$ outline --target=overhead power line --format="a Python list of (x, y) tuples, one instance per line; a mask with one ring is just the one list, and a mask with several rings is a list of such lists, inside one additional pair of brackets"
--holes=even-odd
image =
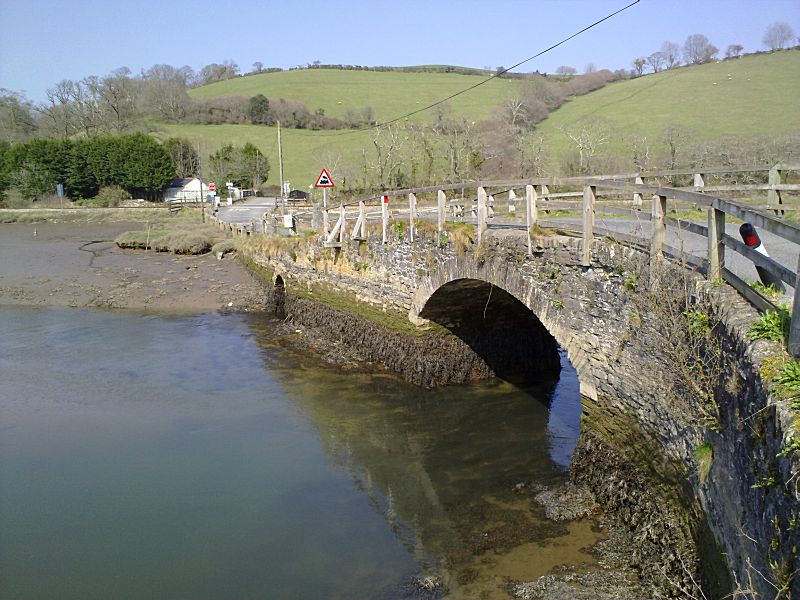
[(465, 93), (496, 79), (502, 75), (549, 52), (565, 43), (638, 4), (642, 0), (635, 0), (627, 5), (611, 13), (539, 52), (507, 68), (503, 69), (481, 81), (426, 106), (389, 120), (360, 128), (321, 134), (314, 134), (297, 130), (291, 130), (294, 134), (305, 135), (312, 135), (316, 137), (330, 137), (354, 134), (374, 129), (378, 129), (431, 109)]

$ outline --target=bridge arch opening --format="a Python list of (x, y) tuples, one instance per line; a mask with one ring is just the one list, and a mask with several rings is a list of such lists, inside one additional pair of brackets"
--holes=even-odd
[(419, 314), (421, 318), (434, 322), (446, 328), (463, 341), (489, 366), (496, 376), (515, 383), (526, 383), (557, 379), (561, 370), (561, 359), (557, 341), (533, 312), (515, 296), (494, 284), (478, 279), (463, 278), (448, 282), (440, 287), (428, 298)]

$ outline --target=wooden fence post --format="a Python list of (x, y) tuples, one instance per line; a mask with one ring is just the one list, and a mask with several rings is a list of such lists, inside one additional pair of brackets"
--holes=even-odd
[(508, 192), (508, 215), (511, 216), (512, 214), (516, 215), (516, 205), (514, 201), (516, 200), (516, 192), (511, 188)]
[(723, 240), (725, 233), (725, 212), (712, 207), (708, 209), (708, 266), (707, 279), (711, 281), (716, 281), (722, 278), (722, 269), (724, 268), (725, 248)]
[(483, 187), (479, 187), (477, 193), (478, 200), (477, 215), (477, 240), (478, 244), (481, 244), (482, 236), (487, 227), (486, 225), (487, 207), (487, 193)]
[[(770, 189), (768, 192), (767, 204), (771, 207), (775, 207), (773, 209), (777, 215), (784, 215), (783, 210), (777, 207), (783, 204), (780, 190), (774, 190)], [(782, 182), (782, 172), (779, 167), (781, 165), (775, 165), (769, 170), (768, 181), (769, 185), (780, 185)]]
[(382, 231), (382, 243), (385, 244), (387, 243), (388, 225), (388, 196), (381, 196), (381, 209)]
[(416, 195), (410, 192), (408, 196), (409, 202), (409, 242), (414, 242), (415, 232), (416, 206)]
[(795, 357), (800, 356), (800, 256), (798, 262), (798, 266), (796, 282), (794, 288), (794, 298), (790, 326), (790, 331), (788, 343), (788, 350), (791, 355)]
[[(642, 195), (636, 191), (633, 195), (633, 206), (638, 207), (642, 206), (643, 202)], [(641, 177), (637, 175), (634, 183), (637, 185), (642, 185), (644, 182)]]
[(446, 215), (446, 196), (444, 190), (438, 190), (437, 195), (437, 229), (438, 233), (442, 233), (445, 229)]
[(345, 209), (344, 204), (340, 204), (340, 215), (341, 225), (339, 233), (339, 242), (344, 244), (345, 238)]
[(666, 228), (666, 222), (665, 218), (667, 206), (667, 196), (652, 195), (652, 201), (651, 216), (652, 230), (650, 254), (651, 278), (651, 287), (655, 281), (656, 268), (663, 255), (663, 250)]
[(582, 260), (582, 266), (588, 266), (591, 264), (591, 243), (593, 239), (593, 231), (595, 212), (596, 186), (584, 186), (583, 201), (583, 237)]
[(528, 255), (532, 255), (532, 244), (531, 229), (537, 225), (538, 218), (537, 207), (537, 196), (535, 188), (531, 185), (526, 185), (526, 213), (527, 239)]

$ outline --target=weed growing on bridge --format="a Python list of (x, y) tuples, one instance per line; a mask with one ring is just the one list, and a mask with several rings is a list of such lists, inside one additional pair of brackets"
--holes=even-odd
[(777, 301), (781, 295), (773, 283), (767, 286), (765, 286), (761, 281), (748, 281), (747, 284), (755, 291), (769, 300), (773, 302)]
[(713, 463), (713, 450), (710, 444), (706, 443), (703, 443), (696, 448), (694, 453), (697, 464), (698, 476), (701, 484), (706, 482)]
[(685, 426), (695, 426), (698, 413), (704, 426), (715, 430), (719, 428), (720, 411), (717, 396), (725, 372), (722, 338), (718, 335), (720, 322), (707, 300), (695, 293), (695, 276), (683, 266), (658, 260), (652, 265), (642, 264), (636, 273), (647, 273), (649, 277), (637, 278), (637, 286), (626, 286), (640, 316), (641, 327), (633, 337), (639, 339), (655, 353), (666, 358), (660, 365), (669, 402), (679, 410), (673, 411), (677, 418), (685, 418)]
[(760, 339), (781, 341), (785, 344), (788, 339), (789, 331), (790, 315), (787, 305), (781, 305), (777, 311), (766, 311), (751, 327), (746, 338), (752, 341)]

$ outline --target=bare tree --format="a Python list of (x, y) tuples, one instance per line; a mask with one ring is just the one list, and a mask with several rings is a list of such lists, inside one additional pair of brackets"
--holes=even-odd
[(541, 135), (534, 133), (526, 135), (515, 136), (514, 139), (519, 155), (519, 167), (520, 175), (524, 177), (542, 177), (545, 173), (548, 157), (548, 145), (545, 139)]
[(693, 34), (688, 37), (684, 44), (683, 51), (684, 60), (688, 63), (695, 64), (703, 64), (712, 60), (718, 52), (718, 49), (709, 41), (707, 37), (701, 34)]
[(510, 99), (501, 107), (500, 114), (503, 122), (512, 134), (517, 134), (529, 128), (532, 124), (532, 118), (527, 106), (523, 101), (516, 97)]
[(162, 118), (172, 121), (179, 121), (185, 114), (190, 101), (186, 91), (186, 73), (169, 65), (160, 64), (153, 66), (142, 74), (142, 79), (144, 86), (143, 92), (146, 105)]
[(562, 65), (564, 66), (559, 66), (556, 70), (556, 74), (563, 76), (571, 76), (576, 74), (576, 69), (570, 66)]
[(70, 101), (69, 87), (73, 84), (68, 80), (63, 80), (54, 87), (47, 89), (46, 93), (49, 101), (49, 105), (40, 105), (38, 110), (48, 117), (48, 121), (57, 135), (65, 138), (71, 136), (75, 131), (75, 124), (74, 111)]
[(108, 132), (119, 133), (127, 131), (131, 126), (136, 114), (136, 106), (140, 89), (139, 82), (132, 79), (130, 71), (126, 66), (113, 71), (111, 75), (107, 76), (101, 80), (100, 95), (103, 103), (105, 128)]
[(667, 169), (674, 170), (678, 165), (678, 157), (679, 151), (682, 151), (690, 136), (686, 130), (674, 124), (668, 124), (664, 130), (662, 138), (667, 147), (668, 157)]
[(587, 63), (584, 69), (584, 73), (587, 74), (595, 73), (597, 70), (595, 63), (590, 62), (588, 63)]
[(38, 128), (33, 116), (33, 105), (22, 95), (0, 87), (0, 140), (15, 142), (24, 141), (34, 135)]
[(648, 66), (650, 66), (654, 73), (659, 72), (663, 67), (666, 61), (663, 52), (657, 51), (648, 56), (646, 60)]
[(254, 74), (255, 73), (260, 73), (264, 70), (264, 65), (261, 61), (257, 61), (252, 64)]
[(789, 24), (785, 22), (777, 22), (770, 25), (765, 32), (761, 42), (772, 51), (781, 49), (789, 45), (794, 37), (794, 31)]
[(660, 50), (664, 57), (666, 68), (670, 69), (674, 68), (680, 64), (680, 47), (675, 43), (666, 40), (662, 45)]
[(377, 176), (377, 183), (383, 190), (395, 186), (398, 169), (401, 163), (401, 151), (408, 138), (405, 131), (398, 125), (390, 125), (379, 127), (373, 131), (372, 142), (375, 149), (375, 160), (370, 166)]
[(641, 136), (633, 136), (630, 141), (632, 154), (632, 161), (636, 170), (640, 172), (646, 171), (650, 168), (651, 158), (650, 146), (647, 137)]
[(725, 54), (726, 58), (735, 58), (739, 57), (742, 53), (744, 49), (742, 45), (738, 44), (732, 44), (727, 47)]
[(203, 67), (199, 74), (200, 83), (204, 85), (215, 82), (230, 79), (238, 75), (239, 71), (238, 65), (233, 60), (226, 60), (222, 64), (212, 63)]
[(646, 59), (642, 57), (638, 57), (632, 61), (633, 70), (636, 76), (642, 76), (644, 68), (646, 63)]
[(570, 139), (579, 155), (579, 167), (582, 173), (590, 172), (601, 147), (610, 142), (611, 136), (611, 129), (607, 122), (598, 118), (592, 119), (583, 119), (577, 123), (570, 126), (561, 128), (562, 132)]

